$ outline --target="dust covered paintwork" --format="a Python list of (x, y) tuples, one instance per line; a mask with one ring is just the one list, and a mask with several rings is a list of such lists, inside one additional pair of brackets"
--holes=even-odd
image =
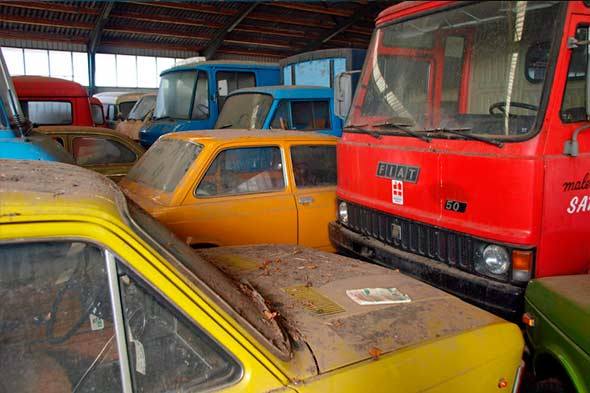
[[(330, 391), (365, 392), (370, 385), (372, 393), (391, 391), (392, 387), (404, 392), (422, 391), (495, 392), (501, 379), (512, 385), (520, 359), (522, 340), (516, 326), (470, 306), (401, 274), (339, 256), (291, 246), (270, 246), (223, 248), (202, 251), (201, 257), (133, 205), (128, 203), (114, 184), (98, 174), (70, 165), (50, 163), (0, 160), (0, 243), (57, 239), (82, 239), (109, 249), (161, 295), (163, 300), (205, 331), (236, 358), (243, 370), (242, 379), (221, 390), (231, 392), (264, 392), (275, 391), (326, 392)], [(398, 306), (359, 306), (351, 302), (341, 291), (352, 286), (395, 286), (412, 297), (412, 303)], [(289, 293), (289, 289), (301, 285), (322, 296), (300, 298)], [(328, 302), (339, 306), (332, 313), (317, 313), (317, 307), (304, 303), (324, 298), (318, 307), (325, 307)], [(433, 318), (427, 317), (426, 312), (432, 312), (435, 304), (446, 311), (446, 319), (435, 313)], [(217, 267), (207, 260), (216, 260)]]
[(526, 330), (527, 340), (531, 349), (534, 369), (538, 379), (544, 379), (554, 375), (547, 375), (545, 370), (549, 367), (552, 371), (556, 371), (555, 364), (559, 364), (578, 392), (590, 392), (590, 338), (588, 331), (590, 324), (590, 273), (580, 275), (558, 276), (532, 280), (527, 287), (525, 298), (525, 311), (534, 321), (534, 326), (528, 326)]

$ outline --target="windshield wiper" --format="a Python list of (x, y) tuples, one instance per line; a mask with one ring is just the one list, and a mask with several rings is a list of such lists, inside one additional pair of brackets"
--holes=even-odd
[[(407, 135), (414, 137), (429, 143), (431, 142), (431, 138), (427, 136), (422, 134), (421, 132), (417, 132), (410, 129), (406, 128), (410, 124), (404, 124), (392, 122), (385, 122), (381, 123), (371, 124), (372, 127), (382, 127), (393, 128), (403, 132)], [(378, 131), (372, 131), (381, 134), (385, 134), (389, 133), (382, 130)]]
[(466, 132), (470, 131), (472, 128), (446, 128), (442, 127), (444, 128), (440, 128), (426, 129), (421, 132), (432, 133), (446, 133), (460, 136), (466, 139), (474, 140), (493, 145), (499, 147), (497, 148), (502, 148), (504, 144), (501, 142), (494, 139), (490, 139), (482, 137), (477, 136)]
[(159, 117), (156, 117), (155, 120), (175, 120), (172, 117), (168, 116), (163, 116)]
[(218, 129), (224, 129), (232, 127), (233, 125), (232, 123), (228, 123), (218, 127), (215, 128)]
[(344, 127), (344, 130), (348, 132), (354, 133), (367, 134), (377, 139), (381, 139), (383, 137), (382, 136), (379, 132), (370, 130), (364, 127), (369, 127), (369, 125), (367, 124), (363, 124), (357, 125), (351, 124), (349, 125)]

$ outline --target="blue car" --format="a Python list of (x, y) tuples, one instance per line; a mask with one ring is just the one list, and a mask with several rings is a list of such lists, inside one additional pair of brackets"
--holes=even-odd
[(59, 161), (64, 162), (73, 163), (72, 157), (56, 142), (47, 136), (31, 132), (31, 124), (24, 116), (17, 97), (11, 78), (9, 74), (3, 57), (0, 50), (0, 159), (39, 160)]
[(215, 128), (252, 129), (281, 129), (320, 132), (331, 135), (340, 136), (342, 132), (342, 120), (334, 115), (333, 108), (333, 89), (327, 87), (313, 86), (264, 86), (236, 90), (229, 95), (216, 123)]
[(153, 122), (145, 128), (140, 130), (140, 142), (146, 148), (150, 146), (162, 135), (172, 132), (205, 129), (212, 129), (225, 102), (228, 95), (233, 91), (241, 88), (270, 85), (276, 85), (280, 83), (280, 72), (277, 64), (262, 63), (239, 61), (206, 61), (173, 67), (163, 72), (157, 98)]

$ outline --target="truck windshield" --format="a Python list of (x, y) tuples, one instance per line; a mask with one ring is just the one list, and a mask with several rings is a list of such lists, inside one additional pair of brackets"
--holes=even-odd
[(133, 120), (143, 120), (149, 111), (153, 110), (155, 105), (156, 99), (156, 95), (146, 95), (141, 98), (134, 106), (131, 110), (129, 114), (128, 119)]
[(169, 73), (162, 76), (157, 98), (155, 113), (156, 119), (161, 118), (169, 118), (185, 120), (189, 119), (193, 93), (197, 76), (197, 71), (182, 71)]
[(144, 184), (152, 188), (166, 192), (172, 192), (184, 176), (202, 150), (202, 146), (191, 142), (173, 139), (165, 139), (163, 140), (158, 140), (139, 160), (128, 173), (127, 178), (132, 181)]
[[(402, 126), (409, 130), (419, 132), (454, 130), (498, 139), (520, 137), (535, 132), (545, 76), (544, 70), (541, 78), (531, 79), (526, 73), (527, 53), (540, 42), (551, 43), (555, 32), (561, 1), (494, 1), (458, 7), (379, 28), (375, 31), (361, 78), (347, 123), (347, 127), (371, 126), (378, 129), (382, 124)], [(546, 67), (546, 63), (535, 67)]]
[(215, 128), (252, 129), (261, 129), (263, 126), (274, 97), (267, 94), (251, 93), (244, 93), (230, 96), (227, 100), (218, 118)]

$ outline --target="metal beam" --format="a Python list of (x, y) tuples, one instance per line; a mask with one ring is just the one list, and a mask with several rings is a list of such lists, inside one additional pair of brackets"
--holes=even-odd
[(304, 52), (316, 50), (320, 48), (325, 43), (329, 41), (334, 37), (352, 26), (363, 18), (370, 14), (374, 11), (373, 7), (367, 5), (359, 6), (353, 16), (344, 20), (339, 23), (331, 30), (327, 32), (319, 39), (313, 41), (306, 46), (302, 51)]
[(217, 29), (222, 28), (223, 24), (216, 22), (208, 21), (204, 19), (198, 19), (193, 17), (189, 18), (183, 17), (174, 17), (163, 15), (153, 15), (127, 11), (112, 11), (110, 15), (112, 18), (116, 18), (132, 20), (136, 20), (144, 22), (150, 22), (164, 24), (179, 25), (195, 27), (199, 26)]
[(189, 33), (175, 32), (170, 30), (160, 29), (144, 29), (136, 27), (107, 27), (103, 29), (105, 31), (122, 33), (139, 34), (144, 35), (179, 38), (182, 39), (205, 40), (211, 39), (210, 35), (194, 33)]
[(203, 52), (203, 55), (208, 59), (210, 59), (221, 45), (228, 34), (236, 28), (254, 9), (258, 6), (259, 2), (256, 2), (249, 5), (238, 14), (233, 17), (227, 24), (223, 29), (221, 29), (209, 43)]
[(95, 26), (91, 23), (81, 22), (69, 22), (62, 20), (55, 19), (37, 18), (19, 16), (1, 15), (0, 20), (3, 22), (42, 26), (51, 27), (65, 28), (76, 29), (91, 30)]
[(103, 29), (108, 20), (108, 17), (113, 7), (114, 3), (112, 1), (104, 3), (100, 14), (97, 19), (95, 26), (89, 37), (87, 46), (88, 50), (88, 56), (89, 86), (88, 88), (90, 96), (94, 94), (95, 84), (96, 68), (95, 57), (96, 51), (101, 39)]
[(244, 56), (250, 56), (259, 57), (261, 56), (266, 57), (270, 57), (280, 59), (285, 57), (285, 53), (265, 52), (255, 52), (244, 50), (227, 49), (221, 48), (216, 52), (221, 53), (230, 54)]
[(92, 8), (87, 5), (85, 5), (82, 7), (56, 3), (52, 2), (44, 2), (38, 1), (32, 2), (14, 1), (16, 2), (8, 1), (1, 1), (0, 5), (9, 7), (25, 9), (34, 9), (38, 10), (47, 11), (77, 14), (98, 15), (100, 10)]
[(150, 2), (144, 2), (130, 1), (127, 3), (138, 4), (144, 6), (148, 6), (164, 8), (175, 9), (186, 11), (191, 11), (221, 15), (230, 16), (235, 16), (238, 12), (237, 10), (226, 8), (221, 8), (218, 4), (214, 5), (199, 3), (171, 2), (160, 1)]
[(353, 15), (354, 11), (340, 8), (339, 8), (337, 3), (334, 8), (329, 8), (325, 7), (325, 6), (299, 2), (287, 2), (274, 1), (264, 4), (266, 5), (276, 7), (301, 11), (311, 12), (317, 14), (334, 15), (336, 16), (349, 17)]
[(195, 56), (203, 49), (200, 47), (191, 47), (189, 48), (185, 45), (176, 45), (164, 44), (141, 41), (117, 40), (105, 40), (107, 39), (101, 41), (100, 48), (109, 46), (114, 47), (118, 47), (137, 48), (158, 50), (163, 51), (167, 50), (182, 51), (187, 52), (191, 56)]

